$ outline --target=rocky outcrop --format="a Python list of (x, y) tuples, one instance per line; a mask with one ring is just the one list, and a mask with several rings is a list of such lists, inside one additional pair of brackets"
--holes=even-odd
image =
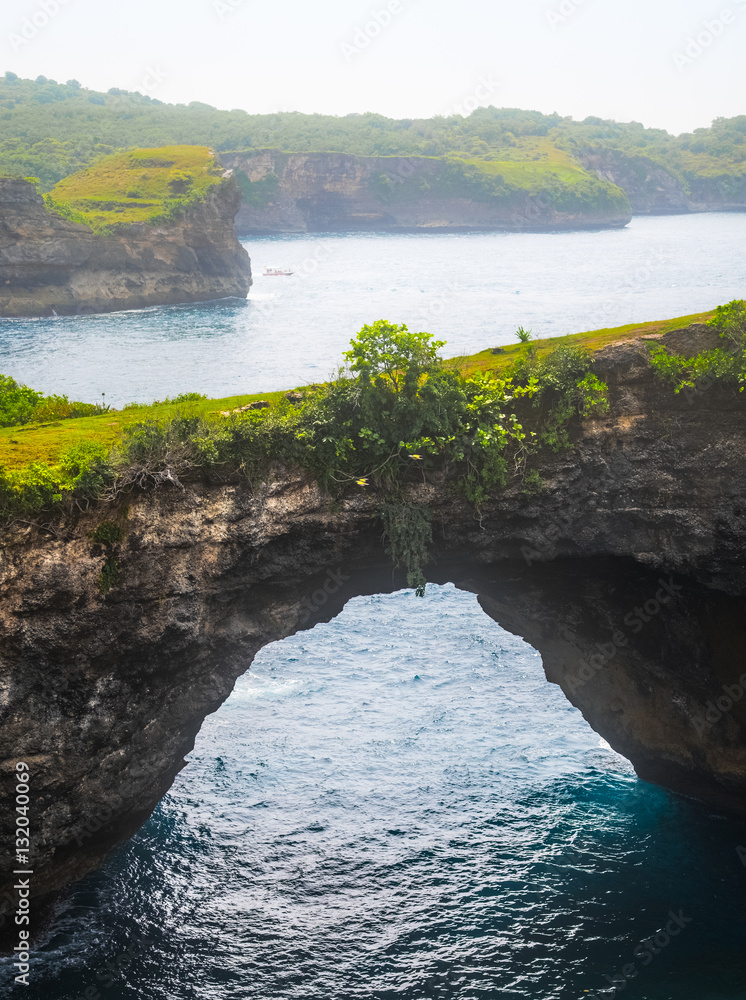
[(536, 191), (519, 189), (465, 164), (434, 157), (360, 156), (338, 153), (284, 153), (274, 150), (221, 154), (221, 161), (236, 171), (245, 198), (235, 222), (239, 234), (433, 229), (530, 230), (600, 228), (626, 225), (632, 217), (625, 194), (605, 182), (603, 186), (588, 178), (595, 186), (591, 197), (575, 200), (572, 186), (555, 185)]
[[(29, 764), (35, 893), (46, 894), (85, 874), (146, 818), (179, 771), (206, 714), (216, 710), (263, 645), (333, 617), (354, 594), (389, 591), (404, 584), (383, 556), (376, 496), (361, 490), (334, 504), (304, 473), (278, 467), (268, 483), (211, 486), (200, 481), (129, 495), (113, 507), (73, 513), (45, 529), (20, 524), (4, 531), (0, 553), (0, 779), (9, 790), (17, 761)], [(544, 457), (541, 492), (530, 494), (519, 480), (475, 512), (440, 474), (412, 486), (410, 499), (432, 509), (435, 539), (427, 577), (476, 592), (487, 614), (540, 650), (549, 681), (557, 682), (594, 728), (631, 761), (641, 776), (719, 807), (746, 813), (746, 567), (746, 409), (743, 396), (715, 386), (687, 397), (655, 381), (640, 341), (609, 347), (596, 356), (596, 372), (610, 384), (611, 415), (579, 425), (573, 450)], [(665, 342), (687, 354), (712, 345), (708, 327), (666, 335)], [(104, 547), (91, 541), (90, 533), (104, 519), (119, 523), (123, 541)], [(115, 558), (119, 579), (105, 595), (99, 586), (103, 566)], [(12, 843), (7, 812), (0, 836)]]
[(240, 192), (231, 178), (212, 188), (204, 200), (190, 207), (181, 219), (165, 225), (130, 225), (111, 235), (98, 235), (85, 225), (74, 223), (48, 211), (35, 186), (21, 179), (0, 179), (0, 316), (35, 316), (88, 313), (209, 300), (232, 296), (246, 297), (252, 282), (249, 257), (234, 234), (233, 219), (240, 206)]
[[(578, 202), (572, 201), (572, 185), (555, 184), (542, 189), (522, 190), (509, 185), (491, 194), (486, 180), (481, 191), (477, 169), (438, 157), (360, 156), (338, 153), (285, 153), (275, 150), (225, 154), (220, 158), (236, 171), (243, 193), (243, 201), (235, 223), (240, 234), (436, 229), (537, 230), (626, 226), (633, 214), (676, 214), (705, 211), (746, 210), (746, 174), (700, 175), (676, 173), (649, 157), (598, 147), (584, 149), (579, 158), (583, 168), (608, 187), (605, 193), (597, 190)], [(627, 195), (621, 201), (613, 193)]]
[(629, 155), (613, 149), (594, 148), (583, 151), (580, 160), (586, 169), (594, 172), (601, 179), (617, 185), (627, 192), (634, 214), (677, 214), (693, 212), (746, 210), (746, 174), (697, 175), (684, 173), (678, 176), (656, 161), (641, 155)]

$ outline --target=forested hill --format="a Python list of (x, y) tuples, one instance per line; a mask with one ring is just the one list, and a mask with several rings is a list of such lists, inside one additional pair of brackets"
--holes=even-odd
[(731, 119), (717, 119), (712, 125), (678, 137), (634, 123), (622, 124), (591, 117), (579, 123), (570, 118), (514, 109), (480, 108), (466, 118), (459, 116), (395, 120), (371, 113), (339, 117), (286, 112), (255, 116), (240, 110), (222, 111), (205, 104), (168, 105), (144, 95), (113, 88), (105, 94), (89, 90), (73, 80), (60, 84), (41, 76), (31, 82), (8, 72), (0, 81), (0, 172), (39, 177), (44, 189), (103, 154), (125, 148), (184, 144), (207, 145), (219, 151), (271, 148), (300, 152), (329, 151), (369, 155), (459, 156), (473, 161), (571, 161), (597, 174), (619, 172), (637, 175), (651, 159), (687, 191), (692, 191), (698, 178), (735, 182), (739, 191), (746, 181), (746, 115)]

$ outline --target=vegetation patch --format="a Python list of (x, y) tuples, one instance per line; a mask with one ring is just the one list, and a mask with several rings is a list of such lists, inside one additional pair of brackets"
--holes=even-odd
[(279, 176), (273, 172), (269, 173), (259, 180), (253, 181), (242, 171), (238, 171), (236, 177), (245, 203), (255, 208), (262, 209), (267, 207), (276, 201), (279, 193)]
[(122, 541), (124, 537), (124, 530), (118, 525), (111, 521), (103, 521), (94, 530), (90, 532), (90, 537), (93, 542), (109, 546), (116, 544)]
[(155, 224), (176, 219), (191, 205), (203, 198), (213, 186), (220, 183), (223, 171), (208, 148), (197, 146), (172, 146), (156, 149), (136, 149), (103, 157), (87, 168), (61, 180), (45, 198), (47, 207), (70, 220), (86, 224), (97, 232), (106, 232), (124, 225), (139, 223)]
[[(537, 465), (542, 455), (573, 447), (581, 421), (609, 413), (607, 388), (593, 370), (592, 347), (647, 332), (681, 328), (697, 316), (677, 320), (543, 341), (531, 339), (530, 331), (518, 330), (519, 343), (496, 354), (489, 351), (457, 362), (440, 358), (441, 341), (384, 320), (363, 327), (353, 339), (336, 379), (289, 394), (264, 394), (270, 406), (248, 410), (245, 397), (221, 401), (208, 400), (197, 393), (184, 393), (178, 399), (44, 426), (29, 424), (0, 431), (0, 437), (27, 433), (38, 449), (26, 463), (0, 465), (0, 516), (5, 520), (52, 517), (70, 505), (113, 499), (144, 488), (196, 478), (212, 483), (263, 481), (277, 462), (306, 469), (336, 502), (355, 493), (373, 494), (391, 561), (406, 568), (408, 583), (421, 593), (432, 529), (428, 510), (410, 501), (410, 486), (437, 477), (478, 508), (514, 480), (525, 496), (544, 488)], [(651, 361), (658, 375), (677, 388), (702, 385), (701, 376), (743, 389), (745, 374), (746, 304), (735, 301), (707, 315), (723, 339), (723, 348), (689, 360), (654, 348)], [(120, 580), (121, 569), (113, 548), (123, 539), (123, 527), (115, 519), (102, 520), (90, 535), (108, 551), (100, 581), (104, 593)], [(47, 461), (39, 456), (44, 436), (75, 426), (78, 437)]]
[[(633, 122), (622, 123), (591, 116), (580, 122), (561, 115), (507, 108), (480, 107), (467, 117), (457, 114), (426, 119), (395, 120), (373, 113), (334, 116), (288, 112), (253, 116), (241, 110), (223, 111), (200, 102), (170, 106), (141, 93), (112, 88), (106, 93), (91, 91), (74, 79), (62, 84), (42, 76), (30, 81), (8, 71), (0, 80), (0, 175), (39, 177), (42, 189), (49, 192), (61, 179), (121, 149), (148, 146), (172, 148), (174, 143), (253, 153), (268, 149), (312, 153), (339, 152), (382, 158), (382, 177), (386, 172), (385, 156), (411, 156), (454, 159), (500, 177), (508, 190), (551, 190), (555, 183), (566, 192), (570, 206), (598, 201), (603, 190), (613, 202), (619, 190), (583, 169), (586, 153), (615, 151), (624, 155), (627, 167), (637, 172), (643, 186), (652, 166), (660, 166), (674, 178), (693, 201), (719, 200), (724, 204), (742, 204), (746, 198), (746, 115), (716, 119), (710, 127), (677, 136)], [(136, 175), (125, 191), (109, 199), (107, 189), (101, 193), (114, 215), (126, 214), (126, 201), (149, 198)], [(273, 199), (269, 185), (246, 190), (247, 202), (264, 206)], [(71, 218), (100, 214), (93, 205), (77, 209), (63, 199), (56, 209)], [(156, 153), (140, 156), (144, 163), (159, 163), (162, 170), (179, 169), (162, 165), (170, 156)], [(151, 211), (140, 201), (139, 215)]]
[(531, 469), (526, 472), (523, 483), (523, 493), (526, 495), (535, 495), (539, 493), (543, 490), (543, 480), (540, 473), (537, 469)]
[(545, 207), (568, 213), (629, 213), (630, 209), (628, 197), (623, 190), (590, 174), (578, 165), (557, 161), (528, 162), (479, 159), (453, 154), (425, 161), (428, 166), (405, 177), (385, 172), (373, 175), (369, 183), (371, 194), (380, 201), (389, 204), (413, 202), (426, 196), (442, 199), (461, 198), (487, 204), (497, 204), (509, 209), (524, 206), (527, 198), (540, 199), (545, 203)]
[(39, 424), (44, 422), (99, 414), (106, 411), (106, 407), (95, 404), (89, 404), (77, 402), (70, 402), (67, 396), (61, 395), (47, 396), (15, 381), (11, 376), (0, 375), (0, 427), (13, 427), (32, 423)]
[(424, 596), (426, 581), (424, 569), (428, 556), (428, 550), (432, 540), (432, 516), (428, 507), (402, 502), (384, 503), (379, 511), (383, 526), (383, 535), (386, 554), (390, 557), (395, 567), (404, 564), (407, 572), (407, 584), (415, 589), (417, 596)]
[(109, 554), (99, 576), (99, 589), (104, 596), (115, 586), (120, 582), (122, 576), (120, 563), (116, 556)]
[(214, 419), (222, 412), (230, 412), (260, 399), (265, 399), (276, 403), (284, 398), (284, 393), (244, 395), (212, 400), (198, 393), (184, 393), (174, 398), (147, 404), (131, 403), (118, 410), (101, 407), (98, 415), (39, 423), (33, 422), (0, 430), (0, 464), (7, 469), (20, 469), (35, 461), (43, 461), (53, 465), (58, 465), (64, 454), (80, 445), (94, 442), (108, 452), (118, 443), (129, 426), (140, 421), (154, 420), (164, 422), (182, 414), (198, 415), (209, 421)]
[(707, 323), (717, 330), (723, 343), (722, 347), (700, 353), (693, 357), (686, 357), (660, 345), (650, 345), (650, 360), (657, 376), (663, 381), (673, 386), (677, 394), (684, 390), (702, 390), (716, 383), (734, 388), (742, 393), (746, 387), (746, 301), (735, 300), (718, 308)]
[[(600, 409), (605, 386), (592, 378), (590, 356), (577, 348), (542, 357), (531, 343), (509, 373), (479, 372), (463, 374), (440, 358), (441, 343), (429, 336), (382, 320), (362, 328), (352, 342), (339, 376), (329, 383), (288, 395), (273, 394), (268, 407), (254, 410), (240, 407), (216, 410), (215, 402), (199, 398), (183, 403), (160, 404), (67, 423), (86, 424), (92, 432), (57, 454), (54, 462), (38, 460), (0, 469), (0, 513), (7, 519), (52, 513), (70, 502), (79, 504), (190, 475), (221, 482), (236, 476), (252, 481), (266, 475), (273, 462), (301, 465), (335, 498), (353, 491), (375, 490), (379, 494), (386, 538), (394, 559), (403, 563), (414, 586), (419, 587), (429, 528), (403, 501), (407, 485), (432, 472), (444, 472), (473, 503), (480, 504), (504, 485), (532, 451), (554, 444), (561, 424), (561, 443), (567, 444), (571, 422)], [(96, 531), (101, 543), (113, 545), (119, 529), (104, 521)], [(533, 429), (525, 428), (518, 412), (521, 405)], [(60, 429), (45, 426), (36, 435)]]
[[(713, 310), (667, 320), (628, 324), (623, 326), (533, 340), (533, 351), (539, 356), (552, 352), (561, 347), (579, 347), (593, 353), (611, 344), (638, 339), (646, 335), (666, 333), (710, 320), (714, 314)], [(481, 371), (492, 371), (498, 374), (506, 371), (524, 353), (521, 343), (485, 350), (473, 355), (457, 357), (449, 363), (465, 374)]]
[(99, 523), (88, 535), (94, 543), (104, 546), (106, 558), (99, 575), (98, 585), (101, 592), (104, 596), (122, 580), (122, 569), (120, 561), (113, 547), (122, 541), (125, 533), (123, 527), (111, 520), (106, 520)]

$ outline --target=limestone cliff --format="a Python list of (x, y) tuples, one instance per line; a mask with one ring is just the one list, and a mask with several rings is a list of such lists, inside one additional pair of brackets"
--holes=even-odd
[[(403, 584), (383, 556), (376, 496), (360, 490), (333, 504), (303, 473), (279, 466), (264, 485), (239, 482), (215, 487), (199, 481), (127, 495), (114, 507), (75, 511), (44, 529), (22, 524), (4, 530), (0, 552), (0, 779), (8, 790), (17, 760), (26, 761), (31, 772), (35, 894), (46, 894), (85, 874), (146, 818), (180, 769), (206, 714), (216, 710), (262, 646), (335, 615), (354, 594), (389, 591)], [(544, 456), (541, 492), (529, 494), (519, 479), (476, 512), (440, 474), (411, 487), (411, 500), (429, 505), (434, 515), (435, 541), (427, 577), (474, 591), (488, 614), (540, 650), (548, 679), (559, 684), (593, 727), (632, 761), (640, 775), (716, 806), (746, 813), (746, 573), (746, 400), (720, 387), (686, 397), (657, 382), (639, 341), (608, 347), (596, 356), (596, 372), (610, 384), (610, 416), (585, 421), (577, 428), (573, 450)], [(666, 335), (665, 342), (688, 354), (711, 346), (712, 330), (699, 327)], [(125, 535), (110, 551), (92, 542), (89, 533), (104, 519), (116, 519)], [(98, 587), (103, 565), (113, 552), (122, 573), (106, 595)], [(4, 844), (12, 842), (7, 814), (0, 833)]]
[(235, 170), (245, 196), (235, 224), (239, 234), (286, 232), (325, 232), (375, 230), (462, 229), (503, 230), (538, 230), (625, 226), (631, 219), (628, 200), (621, 189), (578, 172), (579, 180), (588, 182), (585, 190), (549, 178), (546, 187), (517, 188), (500, 176), (492, 176), (472, 165), (434, 157), (360, 156), (338, 153), (284, 153), (273, 149), (254, 152), (221, 154), (221, 161)]
[(615, 184), (624, 189), (628, 195), (634, 214), (677, 214), (691, 212), (722, 211), (746, 211), (746, 174), (678, 175), (652, 159), (639, 155), (629, 155), (617, 150), (594, 148), (583, 151), (581, 161), (586, 169), (594, 171), (599, 178)]
[(97, 235), (88, 226), (72, 222), (48, 211), (35, 186), (21, 179), (0, 179), (0, 316), (35, 316), (100, 312), (215, 299), (232, 296), (246, 297), (252, 282), (249, 257), (237, 239), (232, 223), (240, 204), (240, 193), (231, 179), (215, 186), (203, 200), (189, 208), (180, 220), (163, 225), (132, 224), (111, 235)]

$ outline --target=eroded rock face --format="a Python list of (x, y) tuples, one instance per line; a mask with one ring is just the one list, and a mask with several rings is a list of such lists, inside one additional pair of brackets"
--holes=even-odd
[(532, 230), (616, 227), (628, 224), (632, 216), (623, 194), (609, 207), (562, 210), (541, 195), (517, 194), (512, 198), (473, 199), (444, 185), (448, 162), (430, 157), (380, 157), (333, 153), (285, 153), (270, 150), (249, 154), (221, 154), (221, 161), (246, 177), (253, 185), (236, 218), (236, 230), (242, 234), (282, 232), (320, 232), (435, 229)]
[[(382, 553), (376, 496), (362, 491), (335, 505), (301, 473), (278, 468), (270, 482), (252, 492), (246, 486), (193, 484), (126, 496), (117, 507), (73, 514), (47, 531), (21, 525), (4, 533), (0, 555), (0, 780), (9, 793), (17, 760), (26, 761), (32, 774), (32, 824), (35, 834), (34, 890), (38, 895), (60, 888), (96, 866), (111, 847), (130, 835), (147, 816), (179, 771), (206, 714), (216, 710), (262, 646), (333, 616), (356, 594), (386, 592), (403, 585)], [(548, 679), (559, 684), (592, 725), (647, 778), (720, 807), (746, 812), (746, 663), (746, 567), (746, 408), (743, 397), (715, 387), (686, 398), (655, 382), (639, 342), (610, 347), (597, 356), (596, 371), (609, 382), (613, 415), (582, 424), (574, 449), (545, 459), (542, 491), (528, 496), (519, 480), (476, 513), (439, 477), (412, 487), (412, 500), (432, 507), (435, 539), (428, 578), (476, 592), (488, 614), (540, 650)], [(667, 343), (692, 352), (711, 345), (712, 331), (700, 327), (667, 336)], [(125, 532), (122, 543), (108, 548), (92, 543), (88, 533), (103, 520), (117, 520)], [(112, 556), (119, 561), (121, 579), (105, 596), (99, 586), (102, 567)], [(12, 841), (6, 814), (0, 837)]]
[(746, 177), (727, 173), (718, 175), (693, 177), (684, 181), (655, 160), (641, 155), (629, 155), (617, 150), (593, 148), (582, 151), (581, 162), (586, 169), (595, 172), (599, 179), (614, 183), (627, 192), (634, 214), (673, 214), (709, 211), (746, 211)]
[(48, 211), (35, 186), (21, 179), (0, 179), (0, 316), (34, 316), (102, 312), (248, 295), (252, 282), (249, 256), (236, 237), (232, 222), (240, 206), (240, 192), (231, 178), (212, 188), (203, 201), (189, 208), (178, 222), (160, 225), (132, 224), (115, 235), (103, 236)]
[(640, 777), (730, 811), (746, 814), (746, 620), (744, 599), (713, 591), (679, 574), (649, 570), (625, 559), (561, 560), (543, 567), (541, 574), (521, 567), (479, 586), (480, 603), (486, 612), (508, 630), (522, 636), (541, 653), (548, 680), (558, 684), (591, 724), (616, 750), (631, 760)]

